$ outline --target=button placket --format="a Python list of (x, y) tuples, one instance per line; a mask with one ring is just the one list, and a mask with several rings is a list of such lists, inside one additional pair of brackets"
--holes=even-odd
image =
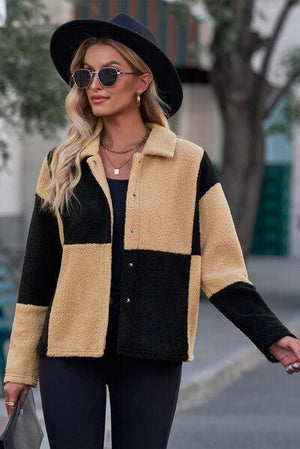
[[(130, 182), (131, 184), (134, 180), (134, 184), (132, 188), (133, 192), (131, 193), (129, 198), (138, 199), (138, 193), (140, 178), (142, 156), (136, 152), (133, 158), (132, 171), (129, 186), (131, 188)], [(138, 247), (138, 234), (136, 233), (137, 229), (133, 220), (139, 220), (139, 203), (129, 201), (128, 205), (130, 213), (129, 212), (126, 219), (131, 221), (125, 224), (129, 227), (130, 235), (136, 239), (133, 244), (131, 241), (131, 247)], [(128, 275), (130, 280), (128, 286), (127, 295), (129, 295), (125, 297), (126, 304), (130, 305), (128, 304), (133, 300), (130, 296), (131, 290), (133, 287), (132, 281), (133, 281), (134, 272), (133, 270), (134, 264), (131, 260), (127, 264), (129, 272)]]
[[(113, 230), (114, 218), (112, 200), (110, 194), (110, 192), (107, 181), (106, 181), (104, 167), (99, 153), (92, 158), (87, 158), (87, 162), (94, 177), (97, 182), (101, 188), (107, 201), (108, 206), (110, 211), (111, 220), (111, 227), (110, 231), (111, 235), (111, 243), (113, 240)], [(112, 242), (110, 245), (110, 259), (112, 259)], [(108, 299), (108, 307), (110, 307), (110, 299)], [(107, 324), (106, 332), (108, 332), (108, 322)], [(109, 268), (112, 270), (112, 263)], [(94, 166), (91, 165), (93, 161)], [(105, 181), (107, 182), (105, 186)]]
[[(133, 185), (133, 191), (130, 196), (134, 198), (134, 199), (138, 199), (138, 188), (139, 188), (138, 184), (140, 180), (141, 164), (143, 155), (139, 153), (135, 153), (133, 157), (132, 172), (131, 177), (133, 181), (134, 179), (135, 185)], [(134, 223), (131, 222), (129, 226), (129, 230), (132, 237), (138, 238), (137, 232), (138, 230)], [(133, 216), (136, 220), (136, 216), (138, 218), (139, 213), (138, 208), (138, 203), (131, 203), (130, 201), (130, 211), (135, 208), (137, 212), (132, 214)], [(131, 214), (127, 214), (129, 215), (129, 220), (133, 220), (130, 216)], [(135, 245), (137, 246), (138, 245), (138, 241), (136, 241)], [(129, 182), (129, 186), (131, 189), (131, 186)]]

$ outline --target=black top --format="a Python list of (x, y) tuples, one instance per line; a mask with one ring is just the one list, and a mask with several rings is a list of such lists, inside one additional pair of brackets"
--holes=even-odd
[(118, 330), (118, 319), (120, 308), (120, 290), (121, 282), (122, 260), (124, 244), (124, 235), (125, 213), (127, 189), (128, 185), (128, 180), (106, 178), (109, 186), (112, 199), (114, 216), (113, 231), (112, 254), (112, 269), (111, 292), (109, 312), (109, 320), (107, 334), (106, 344), (104, 353), (102, 357), (104, 359), (113, 360), (117, 358), (122, 358), (122, 356), (116, 353)]
[(122, 260), (124, 244), (124, 232), (125, 218), (126, 198), (129, 179), (115, 179), (107, 178), (108, 183), (112, 199), (114, 216), (113, 231), (112, 254), (112, 273), (111, 292), (111, 296), (119, 297), (120, 293), (121, 280)]

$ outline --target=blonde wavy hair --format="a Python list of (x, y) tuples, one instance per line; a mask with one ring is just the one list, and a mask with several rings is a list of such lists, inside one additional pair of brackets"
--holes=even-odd
[[(73, 191), (81, 178), (80, 151), (100, 134), (103, 127), (103, 121), (100, 117), (93, 115), (87, 96), (84, 89), (80, 89), (74, 84), (67, 96), (65, 102), (65, 108), (71, 123), (67, 133), (68, 138), (54, 149), (50, 163), (51, 178), (49, 184), (45, 187), (44, 198), (40, 206), (55, 214), (63, 212), (65, 207), (69, 213), (72, 196), (80, 203)], [(74, 55), (70, 67), (71, 74), (77, 69), (83, 67), (85, 53), (89, 47), (95, 44), (109, 44), (119, 51), (133, 71), (142, 74), (146, 72), (152, 73), (149, 67), (132, 49), (108, 36), (99, 38), (94, 37), (83, 40)], [(144, 122), (154, 122), (170, 129), (168, 122), (168, 113), (164, 111), (171, 107), (160, 98), (159, 89), (154, 79), (140, 97), (140, 113)]]

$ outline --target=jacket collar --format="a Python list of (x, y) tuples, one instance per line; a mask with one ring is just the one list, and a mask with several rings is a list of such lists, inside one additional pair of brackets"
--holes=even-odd
[[(151, 128), (151, 131), (146, 142), (142, 151), (142, 154), (145, 154), (170, 158), (174, 156), (174, 154), (176, 143), (176, 134), (168, 128), (165, 127), (154, 122), (146, 122), (146, 125)], [(88, 143), (81, 151), (80, 156), (80, 160), (86, 157), (93, 156), (99, 154), (100, 136), (97, 136), (94, 140)]]

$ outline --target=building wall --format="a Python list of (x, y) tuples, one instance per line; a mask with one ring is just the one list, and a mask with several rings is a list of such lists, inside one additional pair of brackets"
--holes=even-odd
[(72, 16), (74, 7), (71, 1), (63, 0), (55, 0), (49, 1), (43, 0), (48, 12), (49, 16), (50, 16), (53, 23), (55, 23), (60, 24), (64, 22), (72, 19)]
[[(300, 152), (298, 151), (300, 140), (300, 125), (293, 125), (290, 158), (291, 169), (290, 200), (289, 249), (290, 256), (300, 256), (300, 158)], [(283, 85), (286, 80), (285, 71), (281, 63), (282, 60), (289, 50), (299, 45), (299, 41), (300, 5), (291, 9), (276, 45), (268, 76), (269, 81), (279, 87)], [(263, 19), (262, 15), (258, 14), (253, 22), (253, 28), (259, 30), (264, 36), (269, 35), (272, 30), (278, 14), (285, 3), (280, 0), (258, 0), (255, 7), (265, 15), (268, 19)], [(266, 153), (266, 164), (273, 158), (276, 157), (277, 163), (286, 162), (286, 153), (277, 151), (277, 155), (270, 153)], [(264, 51), (260, 51), (253, 57), (253, 66), (255, 70), (259, 69)], [(300, 101), (300, 90), (297, 90), (297, 96)]]
[[(18, 161), (14, 176), (13, 187), (0, 177), (0, 181), (5, 188), (11, 191), (12, 198), (5, 197), (0, 204), (0, 228), (1, 236), (12, 244), (24, 240), (27, 231), (24, 227), (23, 223), (29, 224), (34, 190), (40, 164), (44, 155), (63, 138), (63, 131), (48, 141), (37, 135), (33, 136), (22, 136), (22, 140), (12, 143), (11, 152), (18, 154)], [(221, 165), (222, 159), (222, 126), (213, 90), (209, 85), (183, 83), (184, 97), (182, 106), (171, 120), (171, 124), (179, 135), (191, 140), (205, 148), (217, 165)], [(180, 65), (185, 63), (187, 67), (194, 67), (196, 62), (203, 68), (209, 70), (212, 61), (206, 49), (213, 34), (212, 22), (191, 19), (188, 29), (188, 45), (191, 51), (184, 54), (182, 40), (178, 46), (172, 46), (176, 40), (174, 36), (178, 37), (184, 30), (172, 19), (165, 23), (162, 14), (165, 2), (155, 0), (156, 7), (160, 8), (159, 17), (155, 16), (147, 6), (147, 2), (143, 0), (137, 8), (137, 2), (119, 2), (123, 9), (133, 15), (137, 14), (141, 17), (146, 16), (149, 26), (158, 38), (162, 49), (168, 52), (174, 63)], [(293, 143), (291, 152), (292, 166), (291, 194), (290, 253), (294, 255), (300, 255), (300, 154), (295, 150), (300, 140), (300, 131), (297, 125), (293, 130)], [(299, 8), (294, 8), (288, 19), (276, 51), (276, 57), (272, 63), (270, 75), (274, 81), (283, 80), (275, 61), (297, 40), (297, 29), (299, 21)], [(53, 21), (58, 24), (74, 18), (74, 7), (71, 2), (64, 0), (53, 0), (45, 3)], [(270, 19), (267, 23), (258, 18), (254, 21), (253, 25), (267, 34), (274, 22), (278, 9), (283, 3), (279, 0), (258, 0), (257, 6), (267, 12)], [(81, 18), (84, 13), (95, 17), (99, 13), (104, 20), (112, 17), (120, 12), (115, 1), (109, 2), (105, 1), (97, 2), (93, 0), (89, 4), (88, 9), (79, 11)], [(258, 66), (260, 55), (253, 57), (253, 67)], [(8, 200), (14, 212), (6, 211)], [(19, 238), (12, 236), (18, 227)], [(201, 41), (201, 45), (194, 44)], [(85, 8), (83, 2), (81, 8)], [(100, 9), (96, 9), (96, 3)]]
[(7, 166), (0, 171), (0, 251), (3, 246), (7, 249), (11, 248), (13, 250), (18, 249), (22, 243), (23, 217), (22, 189), (26, 182), (27, 177), (23, 170), (23, 162), (22, 147), (18, 134), (9, 126), (0, 121), (0, 130), (1, 138), (9, 144), (8, 150), (10, 154), (10, 158), (7, 162)]
[[(288, 253), (292, 256), (300, 256), (300, 152), (298, 151), (300, 140), (300, 127), (297, 123), (292, 130), (292, 139), (291, 144), (283, 141), (282, 146), (278, 145), (279, 136), (277, 139), (267, 139), (267, 143), (265, 157), (265, 164), (290, 164), (291, 168), (290, 191), (289, 229), (288, 244), (289, 248)], [(299, 47), (299, 41), (300, 5), (291, 9), (281, 33), (276, 44), (270, 66), (269, 72), (267, 76), (270, 82), (279, 87), (283, 85), (286, 79), (284, 69), (281, 63), (282, 59), (291, 48)], [(263, 36), (269, 36), (272, 31), (278, 15), (285, 3), (281, 0), (256, 0), (254, 7), (257, 12), (252, 23), (252, 28), (259, 31)], [(199, 0), (194, 7), (194, 12), (196, 16), (204, 19), (200, 27), (201, 36), (200, 40), (201, 44), (201, 50), (200, 61), (201, 67), (210, 70), (213, 60), (208, 50), (213, 34), (213, 22), (207, 19), (207, 14), (202, 0)], [(259, 71), (261, 66), (262, 58), (264, 54), (264, 50), (254, 53), (252, 62), (254, 71)], [(221, 154), (216, 150), (215, 155), (220, 158), (217, 162), (221, 162)], [(300, 89), (297, 89), (297, 96), (300, 101)], [(276, 144), (273, 143), (277, 140)]]
[[(300, 256), (300, 150), (299, 152), (300, 144), (300, 126), (293, 126), (292, 133), (292, 161), (291, 196), (291, 209), (290, 232), (290, 254), (294, 256)], [(298, 98), (300, 98), (300, 89), (297, 89)]]
[(159, 47), (167, 54), (172, 62), (177, 66), (191, 67), (198, 65), (198, 58), (200, 50), (198, 47), (199, 40), (197, 39), (200, 22), (196, 17), (190, 15), (187, 22), (181, 20), (177, 13), (170, 9), (172, 2), (164, 0), (140, 0), (138, 1), (126, 0), (119, 1), (115, 0), (80, 0), (73, 11), (74, 18), (95, 18), (103, 20), (108, 20), (120, 13), (127, 13), (147, 26), (155, 36)]
[(206, 150), (212, 159), (217, 165), (221, 165), (222, 155), (222, 123), (215, 96), (214, 91), (209, 84), (193, 84), (185, 83), (183, 86), (183, 102), (181, 107), (176, 114), (176, 131), (178, 135), (192, 141), (201, 146)]
[[(46, 153), (58, 143), (62, 138), (64, 131), (60, 131), (49, 140), (45, 139), (37, 133), (31, 136), (18, 133), (18, 131), (0, 123), (1, 136), (8, 142), (8, 150), (11, 155), (11, 159), (8, 164), (8, 168), (0, 172), (0, 251), (1, 249), (1, 243), (7, 249), (13, 252), (24, 248), (33, 207), (35, 190), (39, 172), (42, 161)], [(45, 2), (48, 11), (53, 22), (59, 24), (72, 19), (73, 6), (70, 2), (62, 0), (56, 0), (51, 2)]]

